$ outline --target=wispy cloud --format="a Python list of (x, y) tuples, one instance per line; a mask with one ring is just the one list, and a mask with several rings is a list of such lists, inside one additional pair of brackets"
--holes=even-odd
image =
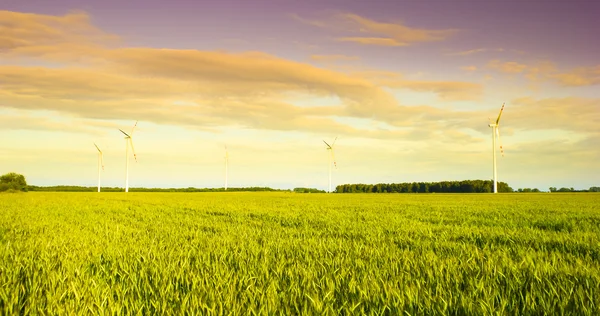
[(357, 56), (350, 56), (338, 54), (328, 55), (321, 55), (315, 54), (310, 56), (311, 60), (315, 61), (326, 62), (347, 61), (355, 61), (361, 59)]
[(389, 46), (409, 46), (419, 43), (443, 41), (448, 39), (455, 35), (458, 31), (457, 29), (428, 29), (412, 27), (406, 25), (400, 22), (386, 22), (376, 21), (356, 14), (348, 13), (341, 13), (333, 15), (324, 21), (319, 21), (311, 20), (294, 16), (295, 19), (304, 23), (321, 28), (325, 28), (348, 34), (355, 34), (338, 37), (338, 41), (352, 42), (366, 45)]
[(570, 87), (581, 86), (588, 86), (600, 84), (600, 65), (587, 67), (580, 67), (569, 70), (559, 70), (555, 63), (547, 61), (531, 64), (527, 64), (511, 61), (503, 61), (495, 59), (487, 63), (486, 67), (497, 71), (501, 73), (514, 74), (523, 74), (525, 78), (534, 81), (553, 81), (562, 86)]
[(506, 51), (505, 49), (501, 48), (496, 48), (492, 49), (486, 48), (475, 48), (477, 49), (473, 49), (455, 52), (451, 53), (447, 53), (446, 55), (451, 56), (467, 56), (475, 54), (483, 53), (488, 52), (502, 52)]
[(519, 62), (502, 62), (499, 60), (491, 60), (487, 65), (487, 67), (505, 73), (521, 73), (525, 71), (528, 67), (527, 65), (518, 63)]

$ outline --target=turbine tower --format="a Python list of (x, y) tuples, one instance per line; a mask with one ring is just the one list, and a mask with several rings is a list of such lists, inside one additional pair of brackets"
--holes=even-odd
[(100, 192), (101, 188), (101, 169), (104, 170), (103, 158), (103, 154), (99, 147), (94, 143), (94, 144), (98, 151), (98, 192)]
[(126, 155), (125, 186), (125, 192), (128, 192), (129, 185), (128, 182), (128, 177), (129, 157), (129, 153), (128, 153), (130, 145), (132, 150), (135, 161), (137, 162), (137, 159), (134, 148), (132, 138), (134, 130), (137, 125), (137, 120), (132, 129), (130, 134), (125, 133), (123, 130), (119, 129), (126, 137), (125, 136), (126, 146)]
[(225, 164), (225, 180), (224, 189), (227, 190), (228, 184), (228, 156), (227, 147), (225, 144), (225, 158), (224, 156)]
[(330, 146), (324, 139), (323, 141), (326, 145), (327, 146), (326, 150), (330, 151), (329, 160), (328, 167), (329, 165), (329, 188), (328, 193), (332, 193), (332, 167), (331, 169), (332, 160), (336, 169), (337, 167), (334, 156), (334, 146), (337, 139), (337, 136), (334, 140), (334, 141)]
[(496, 138), (498, 138), (498, 142), (500, 145), (500, 150), (503, 157), (504, 155), (503, 148), (500, 140), (499, 127), (499, 123), (504, 107), (504, 103), (503, 103), (496, 121), (493, 123), (490, 122), (488, 126), (492, 128), (492, 134), (493, 156), (493, 193), (498, 193), (497, 186), (497, 176), (496, 155)]

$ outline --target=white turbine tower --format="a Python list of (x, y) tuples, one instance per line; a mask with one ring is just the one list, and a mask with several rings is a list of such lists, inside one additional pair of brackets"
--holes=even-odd
[(492, 128), (492, 134), (493, 156), (493, 193), (498, 193), (497, 186), (497, 176), (496, 155), (496, 139), (497, 137), (500, 144), (500, 150), (503, 157), (504, 155), (502, 145), (500, 141), (499, 127), (499, 123), (504, 107), (504, 102), (495, 123), (490, 123), (488, 126)]
[(228, 184), (228, 154), (227, 147), (225, 144), (225, 158), (224, 156), (225, 164), (225, 178), (224, 189), (227, 190)]
[(135, 161), (137, 162), (137, 159), (134, 148), (132, 138), (134, 130), (137, 125), (137, 120), (133, 127), (130, 134), (125, 133), (123, 130), (119, 129), (126, 137), (125, 136), (126, 144), (126, 168), (125, 173), (126, 171), (125, 180), (125, 192), (128, 192), (129, 187), (128, 180), (129, 155), (128, 153), (130, 145), (132, 150)]
[(99, 147), (94, 143), (94, 144), (98, 151), (98, 192), (100, 192), (101, 188), (101, 170), (104, 170), (103, 158), (103, 154)]
[(328, 193), (332, 193), (332, 167), (331, 169), (332, 160), (336, 169), (337, 167), (334, 156), (334, 146), (337, 139), (337, 136), (334, 140), (334, 142), (330, 145), (324, 140), (322, 141), (326, 144), (327, 148), (325, 148), (329, 151), (330, 151), (328, 167), (329, 165), (329, 188)]

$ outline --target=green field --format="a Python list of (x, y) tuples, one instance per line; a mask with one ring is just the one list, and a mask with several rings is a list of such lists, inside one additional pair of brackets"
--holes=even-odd
[(553, 314), (600, 315), (600, 194), (401, 194), (197, 193), (30, 193), (0, 194), (0, 311), (4, 314), (137, 314), (180, 313), (201, 314), (389, 314), (530, 315)]

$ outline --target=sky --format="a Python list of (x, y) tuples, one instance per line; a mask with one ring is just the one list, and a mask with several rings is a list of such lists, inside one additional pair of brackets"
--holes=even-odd
[(98, 185), (98, 155), (94, 142), (103, 150), (102, 186), (124, 187), (126, 141), (119, 128), (129, 133), (137, 120), (133, 141), (137, 161), (130, 154), (129, 187), (224, 187), (225, 145), (229, 154), (228, 181), (229, 187), (262, 186), (285, 189), (297, 187), (328, 188), (328, 153), (323, 140), (333, 143), (337, 168), (332, 171), (333, 186), (348, 183), (381, 183), (492, 179), (492, 130), (488, 125), (506, 104), (500, 122), (500, 142), (497, 147), (498, 180), (517, 188), (573, 187), (580, 190), (600, 185), (600, 46), (596, 33), (600, 28), (600, 1), (514, 0), (398, 0), (211, 1), (105, 0), (0, 0), (0, 174), (18, 172), (32, 185)]

